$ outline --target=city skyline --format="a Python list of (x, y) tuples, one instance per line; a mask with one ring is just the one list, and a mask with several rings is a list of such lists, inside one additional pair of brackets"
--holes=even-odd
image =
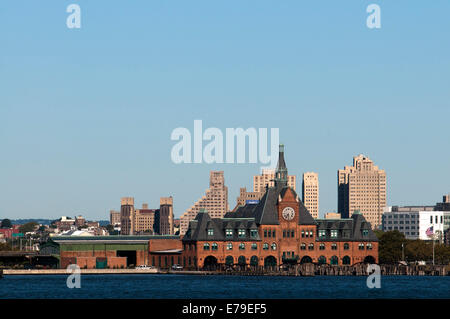
[(90, 219), (108, 219), (110, 209), (119, 209), (121, 197), (133, 196), (139, 206), (145, 202), (153, 208), (161, 196), (174, 196), (174, 213), (177, 218), (196, 201), (207, 186), (209, 171), (224, 171), (231, 209), (241, 186), (251, 190), (252, 176), (260, 173), (260, 164), (176, 164), (171, 161), (171, 132), (178, 127), (192, 128), (195, 119), (202, 120), (204, 127), (231, 128), (279, 128), (280, 141), (286, 145), (290, 173), (300, 179), (304, 172), (315, 171), (320, 179), (320, 214), (337, 210), (336, 174), (358, 154), (365, 154), (387, 172), (387, 205), (423, 205), (436, 203), (450, 188), (448, 133), (449, 104), (450, 42), (442, 41), (450, 27), (448, 1), (437, 1), (423, 7), (408, 1), (381, 1), (382, 29), (367, 29), (367, 2), (356, 3), (288, 1), (281, 3), (216, 3), (202, 1), (197, 5), (180, 1), (169, 4), (150, 2), (105, 7), (102, 3), (81, 1), (82, 28), (76, 31), (66, 28), (67, 3), (30, 2), (27, 6), (8, 0), (0, 12), (0, 35), (2, 39), (0, 88), (0, 147), (3, 151), (0, 161), (0, 218), (53, 218), (82, 214)]

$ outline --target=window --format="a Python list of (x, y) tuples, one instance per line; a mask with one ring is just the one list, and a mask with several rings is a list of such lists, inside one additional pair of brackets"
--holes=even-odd
[(338, 236), (338, 230), (331, 230), (331, 238), (337, 238)]
[[(294, 238), (295, 237), (295, 233), (292, 229), (291, 233), (291, 237)], [(312, 238), (312, 233), (311, 236)]]
[(331, 249), (333, 250), (337, 250), (337, 245), (338, 244), (334, 243), (331, 245)]
[(226, 237), (228, 237), (228, 238), (233, 236), (233, 230), (231, 229), (226, 229)]
[(272, 237), (275, 238), (276, 236), (275, 235), (276, 233), (274, 229), (272, 232)]
[(268, 243), (264, 243), (263, 246), (263, 250), (268, 250), (269, 248), (269, 244)]
[(267, 236), (267, 230), (264, 230), (264, 238), (268, 237)]
[(257, 244), (256, 243), (252, 243), (251, 245), (251, 249), (253, 250), (257, 250)]
[(303, 243), (300, 245), (300, 249), (302, 250), (306, 250), (306, 245), (307, 244)]
[(250, 235), (252, 238), (256, 238), (258, 234), (258, 231), (254, 229), (250, 230)]
[(213, 243), (211, 247), (213, 251), (217, 251), (218, 249), (218, 244), (217, 243)]
[(308, 250), (314, 250), (314, 244), (312, 243), (311, 242), (308, 246)]
[(344, 243), (344, 250), (349, 250), (349, 244), (348, 243)]
[(239, 249), (241, 250), (245, 250), (245, 244), (244, 243), (240, 243), (239, 245)]
[(369, 235), (369, 230), (365, 229), (363, 231), (362, 229), (362, 234), (365, 238), (366, 237)]
[(313, 237), (313, 232), (311, 229), (309, 232), (309, 237), (313, 238), (311, 237)]
[(373, 244), (369, 243), (366, 245), (366, 249), (368, 250), (372, 250), (372, 245)]
[(319, 238), (327, 237), (326, 236), (326, 230), (319, 230)]
[(213, 236), (214, 234), (214, 229), (210, 228), (209, 230), (208, 228), (208, 236)]
[(227, 243), (226, 249), (228, 250), (232, 250), (233, 248), (233, 244), (231, 243)]
[(239, 229), (238, 232), (238, 237), (241, 238), (245, 237), (246, 234), (245, 229)]
[(204, 243), (203, 249), (206, 250), (210, 250), (210, 246), (209, 243)]
[(358, 246), (359, 251), (360, 250), (364, 250), (364, 244), (360, 243)]
[(277, 247), (276, 243), (272, 243), (271, 247), (273, 249), (271, 250), (276, 250), (277, 248)]
[(301, 232), (301, 237), (304, 238), (305, 236), (305, 232), (303, 229)]
[(319, 246), (319, 250), (325, 250), (325, 244), (323, 243), (322, 242)]

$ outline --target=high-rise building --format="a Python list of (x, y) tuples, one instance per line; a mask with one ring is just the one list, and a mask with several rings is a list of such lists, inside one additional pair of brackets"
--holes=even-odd
[(171, 196), (169, 197), (161, 197), (160, 200), (160, 205), (159, 226), (158, 224), (159, 229), (158, 234), (165, 235), (173, 235), (174, 233), (174, 226), (173, 203), (173, 197)]
[(148, 204), (144, 203), (141, 209), (135, 209), (133, 224), (134, 222), (134, 234), (153, 234), (154, 232), (154, 227), (156, 210), (154, 209), (150, 209), (148, 208)]
[(319, 218), (319, 187), (318, 174), (313, 172), (308, 172), (303, 174), (302, 192), (303, 202), (305, 206), (313, 217), (315, 219)]
[(371, 225), (374, 230), (381, 225), (381, 220), (383, 212), (386, 206), (386, 188), (387, 184), (385, 171), (380, 169), (367, 157), (363, 155), (359, 155), (353, 158), (353, 166), (345, 166), (343, 170), (338, 170), (338, 210), (341, 214), (343, 218), (349, 218), (355, 211), (359, 211)]
[[(264, 194), (266, 191), (266, 186), (271, 187), (275, 186), (274, 185), (275, 175), (275, 169), (263, 169), (261, 175), (255, 175), (253, 179), (253, 192), (258, 192)], [(296, 190), (296, 176), (294, 175), (290, 175), (287, 177), (288, 185), (288, 186)]]
[(114, 210), (110, 210), (110, 224), (114, 226), (115, 225), (120, 225), (121, 217), (121, 215), (119, 211)]
[(134, 233), (134, 216), (135, 212), (134, 207), (134, 198), (132, 197), (125, 197), (121, 199), (121, 208), (120, 212), (121, 224), (121, 234), (124, 235), (133, 235)]
[(190, 220), (194, 220), (200, 209), (206, 209), (208, 212), (211, 218), (222, 218), (228, 210), (228, 189), (225, 185), (224, 176), (224, 171), (210, 171), (210, 187), (206, 191), (204, 196), (200, 199), (183, 214), (180, 219), (180, 235), (184, 235), (188, 228)]
[[(247, 188), (240, 188), (240, 193), (237, 199), (237, 203), (233, 211), (235, 211), (239, 206), (243, 206), (249, 203), (257, 203), (265, 193), (268, 187), (274, 187), (275, 169), (263, 169), (261, 175), (255, 175), (253, 178), (253, 192), (247, 192)], [(295, 191), (296, 183), (296, 175), (288, 175), (288, 186), (293, 188)]]

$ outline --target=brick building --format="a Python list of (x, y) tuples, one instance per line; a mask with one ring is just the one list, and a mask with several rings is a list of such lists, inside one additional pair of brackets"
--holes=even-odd
[(222, 218), (211, 218), (204, 210), (200, 212), (195, 219), (189, 223), (188, 231), (182, 240), (183, 244), (182, 258), (184, 267), (189, 268), (215, 267), (220, 264), (262, 266), (276, 266), (281, 264), (312, 263), (325, 263), (335, 265), (351, 265), (362, 262), (378, 263), (378, 241), (369, 224), (361, 214), (354, 213), (351, 218), (331, 220), (327, 219), (320, 219), (314, 220), (292, 187), (288, 187), (287, 170), (284, 158), (284, 147), (280, 145), (279, 159), (275, 176), (274, 186), (267, 189), (264, 195), (258, 203), (241, 206), (234, 212), (228, 213)]

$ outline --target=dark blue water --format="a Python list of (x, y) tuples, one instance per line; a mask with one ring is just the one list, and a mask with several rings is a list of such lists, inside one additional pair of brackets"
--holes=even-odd
[(381, 276), (381, 289), (368, 289), (366, 283), (367, 277), (324, 276), (308, 277), (271, 277), (211, 276), (173, 275), (85, 275), (81, 277), (81, 289), (69, 289), (66, 284), (67, 276), (61, 275), (36, 275), (16, 276), (6, 275), (0, 282), (0, 298), (133, 298), (258, 298), (409, 298), (450, 298), (450, 277), (413, 276)]

